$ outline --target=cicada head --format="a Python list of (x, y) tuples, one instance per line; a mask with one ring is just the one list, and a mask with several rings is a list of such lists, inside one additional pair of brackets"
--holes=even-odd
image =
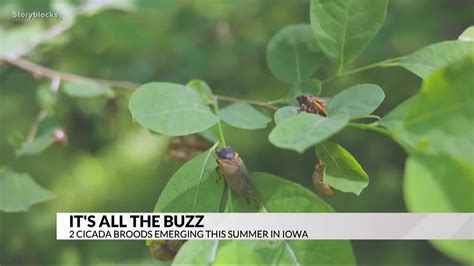
[(308, 107), (311, 106), (312, 101), (316, 98), (315, 97), (311, 95), (307, 94), (303, 94), (296, 97), (298, 104), (302, 110), (307, 111)]
[(220, 148), (216, 149), (216, 154), (219, 159), (232, 160), (234, 160), (235, 156), (237, 153), (229, 146), (228, 146), (224, 148)]

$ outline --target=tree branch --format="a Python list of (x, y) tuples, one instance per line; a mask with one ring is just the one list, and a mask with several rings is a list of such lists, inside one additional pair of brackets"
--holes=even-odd
[(54, 70), (40, 65), (32, 62), (24, 58), (19, 57), (14, 59), (6, 58), (5, 61), (20, 68), (29, 72), (39, 77), (46, 77), (52, 79), (59, 77), (61, 80), (72, 81), (91, 80), (101, 84), (107, 84), (113, 87), (117, 88), (130, 89), (134, 89), (140, 86), (140, 84), (126, 81), (119, 81), (103, 79), (99, 79), (78, 75)]
[[(115, 88), (126, 89), (135, 89), (142, 84), (126, 81), (120, 81), (114, 80), (93, 78), (85, 76), (73, 74), (65, 72), (57, 71), (35, 63), (22, 57), (17, 58), (5, 58), (4, 60), (8, 63), (16, 66), (26, 71), (31, 73), (35, 76), (40, 77), (45, 77), (53, 80), (58, 79), (68, 81), (81, 81), (87, 80), (96, 82), (100, 84), (105, 84)], [(213, 95), (217, 100), (231, 102), (239, 102), (246, 103), (268, 109), (273, 110), (277, 110), (278, 108), (269, 103), (265, 102), (242, 99), (219, 95)]]

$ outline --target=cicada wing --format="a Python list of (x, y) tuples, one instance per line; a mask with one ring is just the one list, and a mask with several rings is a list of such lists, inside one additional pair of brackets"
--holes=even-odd
[(236, 194), (241, 197), (245, 198), (249, 203), (254, 203), (258, 204), (257, 198), (251, 185), (251, 181), (245, 165), (240, 158), (236, 161), (226, 160), (219, 160), (219, 166), (228, 184), (230, 189)]

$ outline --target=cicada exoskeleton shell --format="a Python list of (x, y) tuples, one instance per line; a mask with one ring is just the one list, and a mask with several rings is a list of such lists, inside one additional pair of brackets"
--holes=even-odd
[(155, 257), (157, 260), (164, 261), (168, 261), (174, 259), (175, 256), (178, 252), (181, 247), (186, 241), (187, 240), (161, 240), (157, 241), (152, 241), (152, 242), (149, 247), (150, 252), (154, 258)]
[(314, 186), (320, 195), (325, 196), (334, 196), (336, 192), (334, 188), (330, 185), (324, 183), (324, 177), (325, 173), (326, 165), (321, 163), (317, 163), (315, 166), (315, 169), (312, 177)]
[(206, 140), (202, 137), (196, 134), (191, 134), (193, 135), (180, 136), (173, 138), (170, 142), (168, 146), (168, 154), (169, 158), (173, 160), (185, 162), (190, 160), (196, 156), (207, 150), (211, 147), (211, 143)]

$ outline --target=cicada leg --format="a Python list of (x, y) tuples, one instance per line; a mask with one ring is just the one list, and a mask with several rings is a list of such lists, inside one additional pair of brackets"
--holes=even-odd
[(223, 174), (221, 169), (219, 168), (221, 167), (216, 167), (215, 169), (218, 176), (217, 181), (216, 179), (216, 184), (221, 180), (223, 179)]

